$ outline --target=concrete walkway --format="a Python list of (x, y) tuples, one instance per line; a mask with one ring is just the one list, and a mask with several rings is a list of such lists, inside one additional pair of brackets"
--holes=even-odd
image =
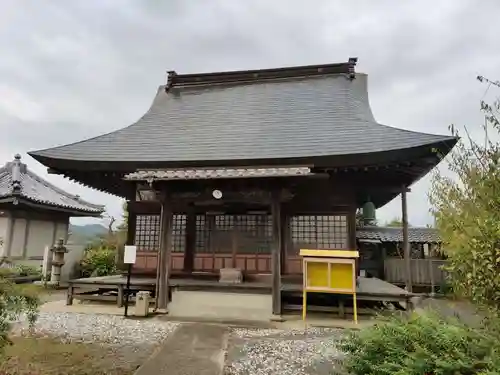
[(156, 353), (137, 370), (135, 375), (216, 375), (222, 374), (224, 365), (225, 353), (228, 338), (229, 328), (223, 326), (195, 323), (181, 325)]

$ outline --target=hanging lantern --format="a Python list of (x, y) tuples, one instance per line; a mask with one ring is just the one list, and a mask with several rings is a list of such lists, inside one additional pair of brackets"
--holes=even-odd
[(362, 208), (362, 213), (363, 221), (364, 225), (374, 225), (376, 221), (376, 208), (374, 203), (369, 199), (364, 203), (364, 204)]

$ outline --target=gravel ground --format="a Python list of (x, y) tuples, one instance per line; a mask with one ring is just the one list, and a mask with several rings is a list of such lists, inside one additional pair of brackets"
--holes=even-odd
[(341, 368), (342, 354), (336, 348), (336, 344), (343, 332), (335, 329), (312, 328), (305, 330), (281, 330), (271, 329), (257, 330), (233, 329), (229, 338), (225, 375), (233, 375), (324, 375), (343, 374)]
[[(177, 323), (146, 320), (140, 320), (126, 319), (120, 316), (89, 314), (67, 313), (40, 313), (33, 332), (36, 335), (56, 337), (70, 341), (138, 346), (146, 344), (157, 345), (166, 339), (177, 327)], [(24, 334), (27, 330), (27, 322), (23, 320), (15, 324), (13, 328), (13, 334)]]
[[(80, 359), (79, 366), (75, 363), (72, 368), (79, 367), (72, 373), (79, 374), (132, 374), (141, 364), (145, 362), (161, 343), (165, 341), (178, 327), (177, 323), (154, 320), (141, 320), (127, 319), (121, 316), (97, 314), (92, 314), (41, 312), (32, 332), (34, 336), (28, 335), (28, 325), (26, 320), (22, 319), (14, 324), (12, 332), (14, 339), (19, 338), (17, 345), (24, 345), (31, 348), (35, 356), (46, 358), (50, 363), (44, 362), (38, 373), (57, 374), (66, 374), (63, 368), (69, 364), (52, 360), (56, 354), (56, 359), (61, 358), (57, 353), (67, 347), (79, 352), (73, 354)], [(16, 361), (33, 361), (34, 359), (25, 355), (21, 349), (6, 363), (0, 365), (0, 371), (4, 365), (10, 370), (16, 367)], [(32, 337), (40, 337), (52, 346), (44, 350), (30, 341)], [(57, 346), (57, 342), (66, 344), (62, 348)], [(68, 353), (62, 353), (63, 358)]]

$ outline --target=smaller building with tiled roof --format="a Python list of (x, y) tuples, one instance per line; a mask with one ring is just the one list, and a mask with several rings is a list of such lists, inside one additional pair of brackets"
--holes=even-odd
[[(360, 254), (360, 269), (373, 276), (381, 278), (392, 283), (404, 283), (405, 279), (403, 276), (404, 269), (402, 263), (404, 259), (403, 240), (403, 227), (391, 227), (363, 226), (356, 229), (356, 237)], [(440, 250), (442, 241), (436, 228), (418, 227), (408, 227), (408, 238), (410, 254), (413, 263), (427, 259), (441, 260), (441, 256)], [(423, 276), (425, 280), (428, 274), (420, 273), (418, 277), (414, 280), (415, 285), (422, 281)]]
[[(356, 236), (358, 240), (370, 240), (384, 242), (403, 242), (403, 233), (401, 227), (387, 227), (367, 226), (356, 229)], [(408, 237), (410, 243), (441, 243), (441, 240), (437, 231), (435, 228), (419, 227), (408, 227)]]
[(0, 169), (0, 257), (5, 257), (16, 260), (42, 261), (45, 246), (52, 246), (59, 238), (68, 239), (69, 217), (74, 216), (84, 216), (99, 217), (104, 211), (104, 206), (90, 203), (55, 186), (28, 169), (27, 165), (21, 162), (21, 155), (15, 155), (14, 160), (7, 163)]

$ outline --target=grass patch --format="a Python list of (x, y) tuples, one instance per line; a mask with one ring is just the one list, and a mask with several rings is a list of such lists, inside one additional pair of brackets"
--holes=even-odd
[(66, 343), (54, 338), (18, 337), (12, 337), (13, 345), (6, 348), (4, 356), (0, 356), (0, 374), (4, 375), (65, 375), (69, 374), (76, 375), (130, 375), (144, 362), (155, 348), (151, 346), (144, 348), (117, 347), (94, 343)]

